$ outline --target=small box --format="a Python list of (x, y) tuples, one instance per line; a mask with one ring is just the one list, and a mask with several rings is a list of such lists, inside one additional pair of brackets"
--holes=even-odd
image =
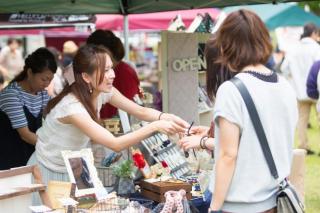
[(183, 188), (186, 192), (186, 196), (189, 201), (192, 197), (191, 192), (192, 188), (191, 184), (180, 181), (174, 182), (167, 182), (169, 181), (162, 182), (158, 182), (150, 183), (146, 181), (141, 181), (140, 184), (141, 190), (141, 194), (145, 197), (154, 201), (161, 203), (161, 202), (165, 202), (165, 198), (164, 196), (165, 192), (170, 191), (178, 191)]

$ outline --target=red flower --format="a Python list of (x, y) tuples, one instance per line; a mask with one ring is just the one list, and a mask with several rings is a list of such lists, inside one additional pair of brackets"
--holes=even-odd
[(132, 156), (134, 163), (134, 165), (140, 169), (144, 168), (146, 164), (144, 157), (141, 153), (136, 153)]
[(165, 161), (161, 161), (162, 166), (163, 168), (167, 168), (168, 166), (168, 165)]

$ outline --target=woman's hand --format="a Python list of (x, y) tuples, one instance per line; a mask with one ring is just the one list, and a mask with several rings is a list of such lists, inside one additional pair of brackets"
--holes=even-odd
[(159, 121), (155, 121), (151, 123), (155, 126), (156, 130), (160, 132), (168, 135), (172, 135), (178, 133), (180, 128), (180, 127), (176, 125), (173, 121), (161, 120), (157, 120)]
[(203, 126), (195, 126), (191, 128), (189, 133), (193, 135), (197, 135), (201, 137), (206, 136), (207, 136), (209, 129), (209, 127)]
[(175, 126), (179, 133), (180, 132), (185, 132), (186, 130), (190, 125), (189, 123), (177, 116), (173, 114), (165, 113), (163, 113), (162, 115), (161, 113), (160, 120), (165, 120), (174, 122)]
[(183, 150), (188, 151), (189, 149), (196, 148), (200, 148), (200, 141), (202, 137), (203, 136), (197, 135), (193, 135), (191, 136), (186, 136), (180, 139), (177, 143)]

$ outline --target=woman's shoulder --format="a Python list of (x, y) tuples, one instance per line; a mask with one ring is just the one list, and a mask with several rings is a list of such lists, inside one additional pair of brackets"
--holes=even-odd
[(57, 105), (53, 108), (52, 112), (54, 117), (58, 118), (68, 116), (74, 114), (88, 114), (88, 113), (85, 108), (82, 104), (76, 97), (76, 96), (71, 93), (69, 93), (61, 99)]
[(20, 89), (16, 82), (12, 82), (14, 83), (11, 83), (4, 88), (0, 93), (1, 98), (2, 97), (5, 96), (11, 96), (18, 97), (19, 91)]
[(229, 93), (233, 94), (236, 89), (236, 88), (230, 80), (226, 80), (228, 81), (223, 82), (219, 87), (217, 91), (217, 96), (221, 94), (225, 94)]
[(64, 96), (58, 104), (65, 107), (65, 106), (72, 105), (80, 105), (78, 104), (82, 105), (78, 98), (72, 93), (68, 93), (68, 94)]

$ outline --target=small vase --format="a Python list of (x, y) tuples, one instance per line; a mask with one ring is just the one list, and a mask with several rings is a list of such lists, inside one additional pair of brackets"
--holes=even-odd
[(134, 193), (135, 191), (134, 183), (132, 179), (131, 178), (123, 177), (118, 177), (118, 179), (116, 185), (116, 191), (118, 195), (126, 195)]

